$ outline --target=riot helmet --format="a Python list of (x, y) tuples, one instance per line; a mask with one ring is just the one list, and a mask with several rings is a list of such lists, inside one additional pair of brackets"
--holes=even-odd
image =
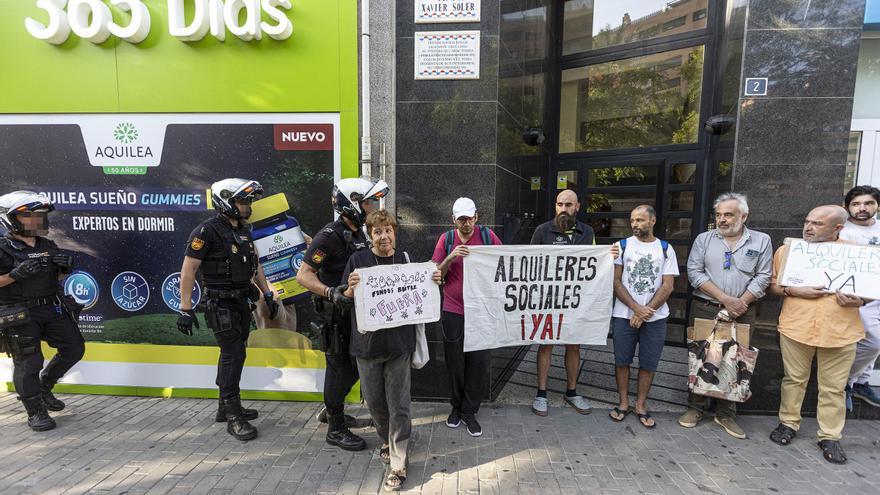
[(0, 196), (0, 223), (11, 233), (29, 237), (43, 236), (47, 234), (49, 229), (48, 214), (56, 208), (45, 194), (28, 191), (16, 191)]
[(379, 208), (379, 200), (388, 194), (389, 188), (385, 181), (365, 178), (350, 178), (341, 180), (334, 186), (331, 198), (334, 210), (342, 216), (349, 219), (358, 229), (364, 224), (367, 214)]
[[(214, 209), (220, 213), (232, 219), (248, 219), (251, 214), (250, 202), (260, 198), (263, 193), (263, 188), (258, 182), (250, 180), (238, 178), (226, 178), (211, 185), (211, 197)], [(245, 203), (244, 213), (240, 211), (235, 203), (236, 200)]]

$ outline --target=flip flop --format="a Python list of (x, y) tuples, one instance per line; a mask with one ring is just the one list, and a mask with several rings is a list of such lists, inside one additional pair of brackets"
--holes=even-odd
[(818, 446), (822, 450), (823, 456), (827, 461), (836, 464), (844, 464), (847, 462), (847, 458), (842, 449), (839, 442), (835, 440), (823, 440), (818, 442)]
[[(625, 420), (627, 415), (631, 413), (631, 409), (622, 410), (618, 407), (614, 407), (609, 414), (609, 416), (613, 421), (617, 422), (621, 422)], [(619, 415), (619, 417), (615, 417), (615, 415)]]
[(649, 412), (647, 411), (643, 414), (641, 414), (636, 411), (635, 413), (639, 420), (639, 423), (644, 427), (648, 429), (654, 429), (656, 426), (656, 421), (650, 425), (646, 424), (646, 420), (653, 419)]
[[(405, 475), (398, 474), (391, 472), (386, 478), (384, 485), (384, 489), (387, 491), (391, 491), (395, 492), (400, 490), (402, 486), (406, 479)], [(396, 484), (393, 483), (396, 481)]]
[(391, 459), (390, 458), (390, 446), (385, 446), (387, 447), (381, 447), (379, 450), (379, 457), (382, 462), (386, 464), (390, 464)]

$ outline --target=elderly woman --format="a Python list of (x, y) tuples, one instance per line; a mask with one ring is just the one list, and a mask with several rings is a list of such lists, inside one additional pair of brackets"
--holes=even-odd
[[(350, 352), (356, 359), (361, 382), (361, 389), (382, 444), (379, 453), (380, 460), (390, 464), (391, 469), (383, 484), (387, 491), (398, 491), (406, 478), (407, 446), (411, 431), (410, 403), (411, 363), (416, 344), (415, 325), (407, 325), (360, 333), (356, 317), (352, 311), (352, 326)], [(381, 265), (402, 264), (409, 261), (405, 252), (396, 250), (395, 242), (398, 225), (394, 217), (384, 209), (369, 214), (366, 220), (366, 229), (374, 247), (356, 252), (349, 260), (343, 275), (349, 286), (344, 295), (352, 297), (360, 279), (357, 269)], [(440, 283), (441, 277), (439, 270), (432, 277), (436, 283)]]

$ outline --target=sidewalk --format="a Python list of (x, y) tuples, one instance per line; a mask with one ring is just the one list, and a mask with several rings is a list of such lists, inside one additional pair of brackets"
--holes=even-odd
[[(741, 417), (750, 440), (734, 440), (708, 420), (695, 429), (681, 429), (675, 422), (676, 413), (659, 413), (657, 430), (646, 430), (631, 416), (623, 425), (610, 422), (604, 409), (582, 417), (569, 408), (551, 408), (550, 417), (538, 418), (525, 405), (488, 405), (479, 414), (485, 432), (481, 438), (470, 438), (462, 427), (453, 431), (445, 426), (446, 404), (417, 403), (413, 407), (414, 431), (406, 493), (554, 494), (601, 493), (876, 493), (880, 478), (880, 422), (850, 421), (843, 444), (851, 462), (843, 468), (824, 462), (815, 444), (816, 420), (808, 418), (793, 445), (783, 449), (766, 438), (777, 422), (773, 417)], [(54, 415), (60, 428), (46, 433), (31, 433), (15, 394), (2, 393), (0, 403), (0, 493), (7, 494), (144, 494), (243, 494), (248, 493), (347, 494), (380, 492), (384, 466), (374, 454), (378, 443), (371, 429), (356, 430), (367, 438), (370, 450), (354, 454), (326, 446), (323, 438), (327, 428), (314, 419), (317, 403), (247, 401), (260, 411), (258, 440), (238, 443), (225, 432), (225, 425), (213, 422), (216, 405), (214, 400), (61, 395), (68, 409)], [(369, 417), (363, 407), (350, 408), (360, 419)]]

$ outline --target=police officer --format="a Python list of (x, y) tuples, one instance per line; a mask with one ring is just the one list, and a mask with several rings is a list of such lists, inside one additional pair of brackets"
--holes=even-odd
[[(241, 407), (239, 383), (246, 356), (246, 344), (250, 328), (252, 304), (262, 296), (270, 312), (270, 318), (275, 318), (279, 307), (258, 263), (249, 224), (245, 221), (250, 217), (252, 202), (264, 192), (259, 182), (237, 178), (229, 178), (214, 183), (210, 188), (213, 207), (219, 214), (197, 225), (190, 236), (181, 270), (180, 295), (191, 295), (197, 270), (201, 269), (206, 305), (206, 319), (208, 327), (212, 329), (220, 350), (216, 382), (220, 396), (216, 421), (227, 421), (227, 430), (234, 438), (244, 441), (254, 439), (258, 433), (256, 428), (247, 421), (258, 418), (258, 411)], [(180, 315), (177, 324), (178, 330), (187, 335), (192, 335), (192, 326), (199, 327), (190, 297), (181, 297)]]
[(351, 299), (343, 295), (348, 285), (343, 285), (342, 276), (348, 259), (357, 250), (367, 247), (367, 239), (361, 228), (369, 212), (379, 209), (379, 199), (385, 196), (389, 189), (383, 180), (374, 181), (363, 178), (352, 178), (339, 181), (334, 187), (331, 198), (334, 210), (340, 215), (337, 220), (325, 226), (314, 238), (305, 255), (303, 263), (297, 274), (298, 282), (315, 294), (316, 309), (322, 314), (324, 321), (322, 330), (326, 360), (324, 387), (324, 400), (328, 425), (326, 442), (346, 450), (357, 451), (366, 449), (366, 442), (360, 437), (351, 432), (344, 413), (344, 400), (359, 377), (356, 363), (349, 350), (351, 332), (350, 315)]
[[(73, 256), (60, 250), (54, 242), (44, 237), (48, 232), (48, 213), (54, 210), (54, 206), (45, 195), (27, 191), (16, 191), (0, 197), (0, 222), (7, 232), (0, 240), (0, 339), (2, 350), (12, 356), (14, 366), (13, 382), (28, 415), (28, 426), (35, 431), (43, 431), (55, 428), (56, 424), (46, 410), (61, 411), (66, 405), (52, 394), (52, 387), (84, 356), (85, 344), (77, 324), (78, 313), (82, 308), (71, 303), (71, 299), (60, 297), (59, 281), (73, 270)], [(58, 351), (43, 370), (42, 339)]]

